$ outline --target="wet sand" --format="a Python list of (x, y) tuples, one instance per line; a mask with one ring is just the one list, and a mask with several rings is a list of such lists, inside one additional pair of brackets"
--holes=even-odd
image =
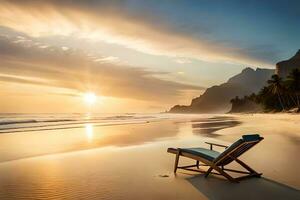
[[(130, 124), (114, 126), (94, 126), (88, 123), (84, 128), (18, 133), (0, 134), (0, 199), (190, 199), (300, 199), (300, 176), (299, 172), (300, 164), (298, 153), (300, 152), (300, 115), (281, 114), (277, 115), (256, 114), (249, 115), (183, 116), (172, 119), (136, 124)], [(211, 176), (206, 179), (202, 175), (178, 170), (176, 177), (173, 173), (174, 155), (166, 152), (167, 147), (207, 147), (203, 142), (210, 141), (226, 144), (232, 143), (245, 133), (259, 133), (266, 139), (240, 158), (258, 171), (263, 173), (263, 178), (246, 180), (238, 184), (233, 184), (218, 177)], [(183, 165), (191, 162), (186, 159), (181, 159)]]

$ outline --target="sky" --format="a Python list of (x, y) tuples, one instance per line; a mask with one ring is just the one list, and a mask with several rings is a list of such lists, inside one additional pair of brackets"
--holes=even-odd
[[(66, 0), (62, 1), (58, 0), (0, 0), (0, 112), (24, 112), (29, 113), (44, 112), (95, 112), (112, 113), (135, 112), (156, 112), (165, 111), (175, 104), (189, 104), (192, 98), (199, 96), (209, 87), (222, 83), (246, 67), (274, 68), (277, 62), (291, 57), (300, 47), (299, 34), (300, 2), (296, 0), (251, 0), (247, 1), (225, 0), (151, 0), (147, 1), (137, 0)], [(93, 93), (98, 97), (93, 106), (84, 101), (86, 93)]]

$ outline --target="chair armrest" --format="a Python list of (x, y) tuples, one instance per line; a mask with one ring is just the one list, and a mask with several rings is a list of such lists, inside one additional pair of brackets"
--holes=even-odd
[(210, 150), (213, 150), (213, 146), (217, 146), (227, 148), (228, 146), (220, 144), (213, 143), (209, 142), (205, 142), (205, 143), (210, 145)]

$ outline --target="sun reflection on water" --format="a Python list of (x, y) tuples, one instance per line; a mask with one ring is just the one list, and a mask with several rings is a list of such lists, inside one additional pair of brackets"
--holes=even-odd
[(87, 124), (85, 125), (86, 135), (88, 140), (92, 140), (93, 138), (94, 133), (93, 130), (93, 125), (91, 124)]

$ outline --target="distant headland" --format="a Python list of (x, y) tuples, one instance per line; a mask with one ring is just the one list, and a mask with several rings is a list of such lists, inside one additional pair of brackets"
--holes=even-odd
[(167, 112), (174, 113), (220, 113), (261, 112), (279, 112), (283, 111), (298, 112), (300, 107), (300, 50), (291, 58), (287, 60), (278, 62), (276, 65), (276, 70), (270, 69), (264, 69), (258, 68), (255, 70), (251, 68), (246, 68), (240, 73), (232, 77), (226, 82), (220, 85), (210, 87), (201, 95), (193, 99), (192, 100), (190, 105), (175, 105)]

